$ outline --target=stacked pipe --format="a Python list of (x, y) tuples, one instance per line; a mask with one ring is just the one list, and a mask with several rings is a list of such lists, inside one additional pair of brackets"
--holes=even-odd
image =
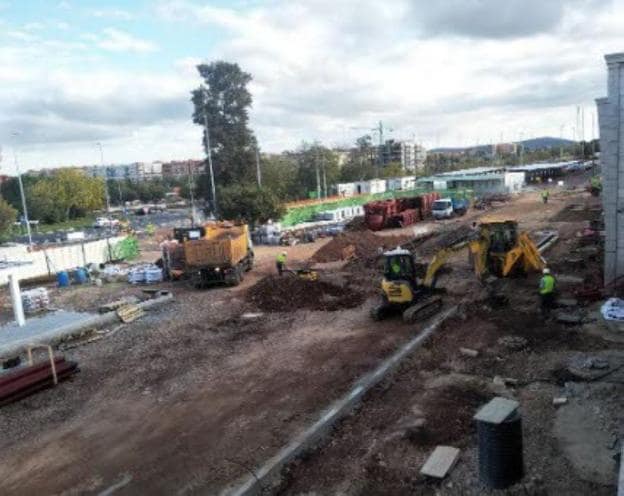
[[(0, 374), (0, 406), (13, 402), (54, 385), (54, 378), (51, 363), (47, 361), (40, 363), (17, 368), (14, 370)], [(55, 356), (54, 362), (57, 379), (59, 381), (66, 379), (79, 370), (77, 362), (67, 361), (61, 356)]]
[(398, 199), (381, 200), (370, 202), (364, 205), (365, 218), (365, 222), (368, 228), (374, 231), (381, 230), (388, 227), (405, 227), (427, 218), (431, 215), (431, 209), (433, 202), (441, 196), (436, 192), (432, 192), (413, 197), (406, 197)]

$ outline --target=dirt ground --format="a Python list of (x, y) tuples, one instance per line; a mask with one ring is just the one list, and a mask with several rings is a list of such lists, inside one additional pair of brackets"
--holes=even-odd
[[(97, 341), (65, 344), (65, 356), (79, 363), (81, 371), (66, 383), (2, 408), (0, 427), (0, 494), (160, 494), (215, 494), (272, 456), (363, 374), (369, 371), (422, 328), (405, 326), (398, 318), (375, 323), (367, 316), (379, 278), (374, 259), (319, 265), (321, 282), (332, 287), (321, 295), (275, 277), (274, 260), (281, 247), (256, 247), (256, 265), (239, 287), (197, 291), (181, 283), (163, 283), (175, 296), (175, 301), (152, 311), (136, 322), (117, 327)], [(457, 254), (438, 283), (446, 288), (445, 305), (460, 304), (461, 312), (403, 364), (398, 372), (366, 396), (358, 411), (339, 424), (327, 441), (286, 468), (275, 494), (483, 494), (478, 478), (475, 435), (471, 418), (477, 408), (497, 393), (520, 400), (522, 407), (527, 476), (521, 489), (539, 494), (612, 494), (614, 465), (610, 460), (622, 431), (616, 420), (622, 391), (617, 367), (624, 362), (624, 344), (607, 342), (597, 321), (570, 328), (535, 316), (535, 291), (538, 275), (496, 282), (496, 291), (507, 296), (508, 305), (494, 309), (488, 293), (472, 275), (465, 256)], [(578, 244), (576, 233), (585, 226), (587, 218), (555, 217), (570, 204), (596, 205), (596, 201), (581, 193), (554, 193), (548, 205), (542, 205), (536, 193), (526, 193), (490, 212), (472, 212), (461, 218), (382, 233), (410, 237), (416, 229), (451, 230), (486, 214), (516, 216), (524, 230), (558, 229), (563, 238), (546, 255), (561, 271)], [(50, 291), (55, 307), (88, 311), (123, 295), (142, 293), (141, 288), (118, 284)], [(424, 480), (418, 472), (428, 453), (440, 442), (462, 448), (461, 462), (442, 484)], [(567, 365), (607, 353), (614, 374), (587, 382), (568, 372)], [(317, 250), (332, 241), (326, 239), (287, 248), (290, 267), (305, 266)], [(592, 275), (601, 262), (584, 255), (583, 266), (574, 270), (574, 275)], [(514, 387), (497, 386), (492, 379), (496, 376), (516, 378)], [(468, 358), (458, 353), (461, 346), (480, 350), (479, 358)], [(552, 405), (552, 396), (569, 396), (570, 402), (556, 410)], [(498, 339), (510, 335), (520, 339), (520, 349)], [(570, 294), (577, 282), (560, 284), (563, 295)], [(145, 250), (143, 259), (154, 261), (158, 252)], [(425, 419), (424, 430), (413, 428), (417, 419)], [(596, 306), (583, 309), (590, 321)], [(358, 294), (342, 301), (346, 293)]]

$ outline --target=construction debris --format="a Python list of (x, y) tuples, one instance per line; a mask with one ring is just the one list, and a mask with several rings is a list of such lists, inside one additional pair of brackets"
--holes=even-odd
[(130, 295), (100, 306), (99, 309), (99, 313), (105, 313), (117, 310), (121, 307), (138, 303), (140, 301), (138, 297)]
[(126, 305), (117, 309), (117, 314), (121, 321), (125, 323), (128, 323), (138, 319), (138, 318), (142, 317), (145, 313), (143, 309), (135, 305)]
[(26, 313), (34, 313), (48, 308), (50, 301), (47, 289), (43, 287), (39, 287), (33, 289), (22, 291), (21, 294), (23, 308)]
[(479, 351), (477, 350), (461, 347), (459, 350), (462, 355), (470, 357), (478, 357), (479, 353)]
[(566, 404), (567, 404), (568, 400), (567, 397), (555, 397), (557, 398), (553, 398), (553, 405), (556, 406), (560, 406)]
[(419, 472), (425, 476), (442, 479), (450, 472), (459, 459), (460, 449), (448, 446), (437, 446), (427, 460)]

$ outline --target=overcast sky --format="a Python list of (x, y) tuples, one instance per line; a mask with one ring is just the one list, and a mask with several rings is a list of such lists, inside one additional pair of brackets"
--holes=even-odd
[(3, 150), (0, 172), (13, 173), (13, 148), (23, 168), (99, 163), (98, 141), (102, 142), (105, 162), (117, 163), (202, 157), (200, 128), (191, 123), (190, 91), (199, 84), (195, 65), (219, 59), (236, 62), (253, 76), (251, 124), (264, 151), (279, 151), (297, 146), (302, 141), (319, 140), (330, 146), (347, 144), (381, 120), (390, 130), (385, 137), (414, 138), (428, 147), (464, 145), (547, 135), (573, 138), (577, 105), (585, 110), (585, 138), (591, 137), (595, 98), (606, 94), (605, 53), (624, 51), (624, 0), (268, 0), (212, 1), (176, 0), (158, 1), (0, 0), (0, 144)]

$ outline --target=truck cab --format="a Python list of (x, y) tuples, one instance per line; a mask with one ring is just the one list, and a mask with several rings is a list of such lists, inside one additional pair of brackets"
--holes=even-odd
[(454, 212), (452, 198), (443, 198), (433, 202), (432, 207), (432, 216), (436, 219), (443, 219), (452, 217)]

